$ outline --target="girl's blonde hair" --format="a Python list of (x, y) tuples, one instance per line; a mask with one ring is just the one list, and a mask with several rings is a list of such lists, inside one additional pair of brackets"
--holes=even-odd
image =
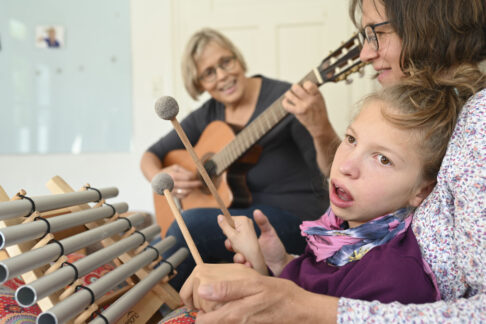
[(404, 79), (401, 83), (384, 89), (365, 98), (364, 103), (374, 100), (379, 100), (385, 103), (382, 110), (382, 114), (387, 121), (400, 128), (412, 131), (411, 135), (416, 138), (417, 148), (424, 164), (422, 175), (425, 180), (435, 180), (443, 158), (446, 152), (449, 140), (453, 132), (459, 114), (463, 106), (469, 97), (486, 86), (486, 79), (484, 74), (474, 65), (465, 64), (458, 67), (452, 75), (437, 75), (426, 69), (414, 72), (413, 76)]
[(182, 58), (182, 76), (185, 88), (193, 99), (197, 100), (197, 99), (204, 91), (199, 81), (199, 77), (197, 73), (197, 65), (196, 61), (201, 53), (210, 42), (214, 42), (226, 49), (227, 49), (234, 55), (244, 71), (247, 72), (247, 65), (241, 53), (235, 45), (225, 36), (216, 30), (209, 28), (204, 28), (192, 35), (185, 48)]

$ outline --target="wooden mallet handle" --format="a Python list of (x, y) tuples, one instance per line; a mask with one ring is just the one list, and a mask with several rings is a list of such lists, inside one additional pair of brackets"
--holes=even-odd
[(203, 264), (204, 263), (193, 240), (191, 235), (174, 201), (174, 199), (170, 191), (166, 189), (164, 190), (164, 194), (166, 198), (170, 208), (178, 225), (187, 244), (191, 254), (195, 261), (197, 265)]
[(179, 122), (177, 121), (176, 116), (179, 110), (178, 105), (175, 99), (169, 96), (165, 96), (158, 99), (155, 105), (156, 112), (159, 117), (166, 120), (170, 120), (175, 130), (189, 154), (195, 163), (196, 167), (206, 184), (211, 193), (214, 197), (225, 218), (232, 228), (236, 228), (234, 222), (230, 214), (212, 181), (197, 155), (192, 145), (188, 139)]
[(203, 264), (203, 261), (201, 257), (186, 225), (181, 214), (174, 201), (174, 197), (172, 196), (171, 191), (173, 189), (174, 183), (172, 178), (169, 174), (165, 173), (158, 173), (152, 180), (151, 184), (153, 189), (157, 194), (165, 196), (170, 208), (179, 227), (189, 249), (191, 254), (195, 260), (196, 264)]

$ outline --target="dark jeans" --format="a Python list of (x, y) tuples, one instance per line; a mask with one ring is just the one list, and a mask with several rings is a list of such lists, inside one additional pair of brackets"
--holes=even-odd
[[(205, 263), (233, 262), (233, 253), (226, 250), (224, 244), (225, 236), (217, 224), (217, 215), (222, 214), (219, 209), (211, 208), (198, 208), (185, 211), (182, 214), (189, 231), (202, 258)], [(253, 219), (253, 210), (259, 209), (267, 216), (283, 243), (288, 253), (297, 254), (302, 254), (306, 244), (305, 239), (301, 236), (299, 227), (301, 220), (296, 216), (290, 213), (277, 208), (261, 205), (255, 205), (246, 209), (229, 209), (230, 214), (236, 216), (244, 215)], [(190, 254), (177, 268), (178, 274), (169, 282), (178, 292), (185, 281), (192, 271), (195, 266), (195, 262)], [(167, 258), (181, 247), (188, 247), (176, 222), (174, 221), (168, 230), (166, 236), (170, 235), (176, 237), (176, 242), (175, 246), (163, 254), (163, 258)], [(255, 227), (258, 237), (260, 232), (258, 227), (255, 223)]]

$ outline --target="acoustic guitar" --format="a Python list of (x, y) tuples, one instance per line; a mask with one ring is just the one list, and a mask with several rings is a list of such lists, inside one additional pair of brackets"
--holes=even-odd
[[(220, 196), (227, 207), (245, 207), (251, 205), (251, 194), (246, 185), (246, 172), (257, 162), (261, 148), (254, 144), (282, 120), (289, 113), (282, 108), (283, 94), (276, 101), (236, 135), (228, 125), (221, 121), (214, 121), (207, 126), (194, 148), (197, 154), (214, 183)], [(358, 60), (361, 47), (357, 33), (338, 48), (330, 53), (320, 64), (306, 75), (299, 83), (310, 81), (319, 86), (328, 82), (337, 82), (345, 79), (351, 74), (358, 71), (367, 64)], [(209, 207), (219, 208), (216, 201), (205, 186), (193, 191), (180, 202), (183, 210), (194, 208)], [(154, 201), (157, 221), (161, 228), (163, 236), (174, 219), (165, 197), (154, 193)], [(197, 174), (197, 169), (188, 152), (184, 150), (175, 150), (168, 153), (163, 161), (164, 167), (177, 164)]]

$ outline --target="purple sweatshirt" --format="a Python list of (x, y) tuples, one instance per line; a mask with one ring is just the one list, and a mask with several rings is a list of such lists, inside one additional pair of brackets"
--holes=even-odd
[(417, 241), (410, 227), (406, 231), (399, 235), (386, 244), (373, 248), (360, 260), (348, 263), (341, 267), (332, 266), (323, 261), (316, 263), (316, 259), (308, 245), (303, 255), (295, 259), (285, 267), (280, 277), (294, 281), (298, 285), (306, 290), (316, 293), (339, 297), (345, 297), (371, 301), (376, 300), (386, 303), (397, 301), (405, 304), (412, 303), (424, 303), (436, 301), (436, 294), (432, 280), (426, 273), (423, 266), (422, 258)]

